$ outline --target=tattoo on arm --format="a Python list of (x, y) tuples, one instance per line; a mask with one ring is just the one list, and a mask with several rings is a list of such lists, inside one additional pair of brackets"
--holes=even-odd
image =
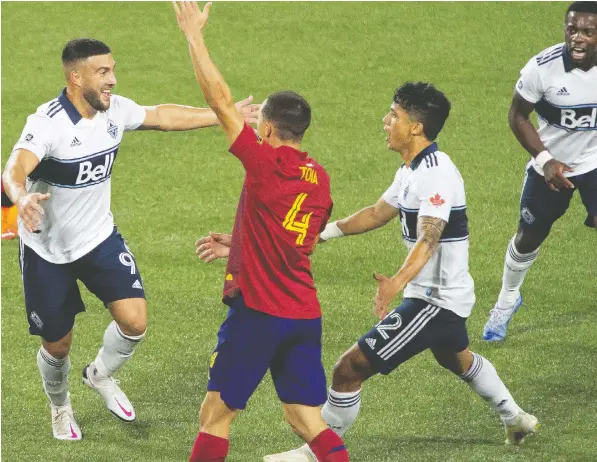
[(433, 254), (436, 248), (447, 223), (446, 221), (440, 218), (425, 216), (418, 217), (417, 226), (417, 240), (424, 242), (429, 246), (429, 254)]

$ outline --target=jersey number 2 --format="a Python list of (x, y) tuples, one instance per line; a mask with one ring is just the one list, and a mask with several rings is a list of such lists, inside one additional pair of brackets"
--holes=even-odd
[(310, 219), (312, 212), (304, 215), (300, 221), (297, 221), (297, 214), (300, 212), (302, 204), (308, 195), (305, 193), (301, 193), (296, 198), (291, 208), (286, 215), (283, 225), (284, 228), (292, 232), (298, 233), (296, 240), (296, 245), (302, 245), (307, 234)]

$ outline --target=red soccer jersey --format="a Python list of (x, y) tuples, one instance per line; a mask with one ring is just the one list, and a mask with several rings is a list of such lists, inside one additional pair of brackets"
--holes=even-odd
[(224, 286), (224, 303), (242, 293), (247, 307), (278, 317), (294, 319), (314, 319), (322, 316), (312, 275), (309, 257), (316, 237), (324, 228), (330, 216), (332, 207), (329, 176), (325, 170), (305, 153), (286, 146), (275, 148), (258, 138), (253, 129), (245, 123), (243, 130), (230, 148), (230, 152), (240, 159), (246, 171), (246, 175), (236, 215)]

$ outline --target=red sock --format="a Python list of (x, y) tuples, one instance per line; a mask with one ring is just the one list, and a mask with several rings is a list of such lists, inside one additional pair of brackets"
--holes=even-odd
[(229, 450), (229, 440), (205, 433), (200, 432), (195, 441), (189, 461), (190, 462), (224, 462)]
[(320, 462), (349, 462), (348, 453), (341, 438), (331, 429), (327, 429), (323, 431), (312, 440), (309, 446)]

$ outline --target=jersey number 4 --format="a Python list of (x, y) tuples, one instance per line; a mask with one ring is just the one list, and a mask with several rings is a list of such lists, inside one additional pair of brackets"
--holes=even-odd
[(291, 208), (286, 215), (283, 225), (284, 228), (292, 232), (298, 233), (296, 240), (296, 245), (303, 245), (308, 229), (310, 219), (312, 212), (304, 215), (301, 220), (297, 220), (297, 214), (300, 212), (302, 204), (308, 195), (305, 193), (301, 193), (296, 198)]

